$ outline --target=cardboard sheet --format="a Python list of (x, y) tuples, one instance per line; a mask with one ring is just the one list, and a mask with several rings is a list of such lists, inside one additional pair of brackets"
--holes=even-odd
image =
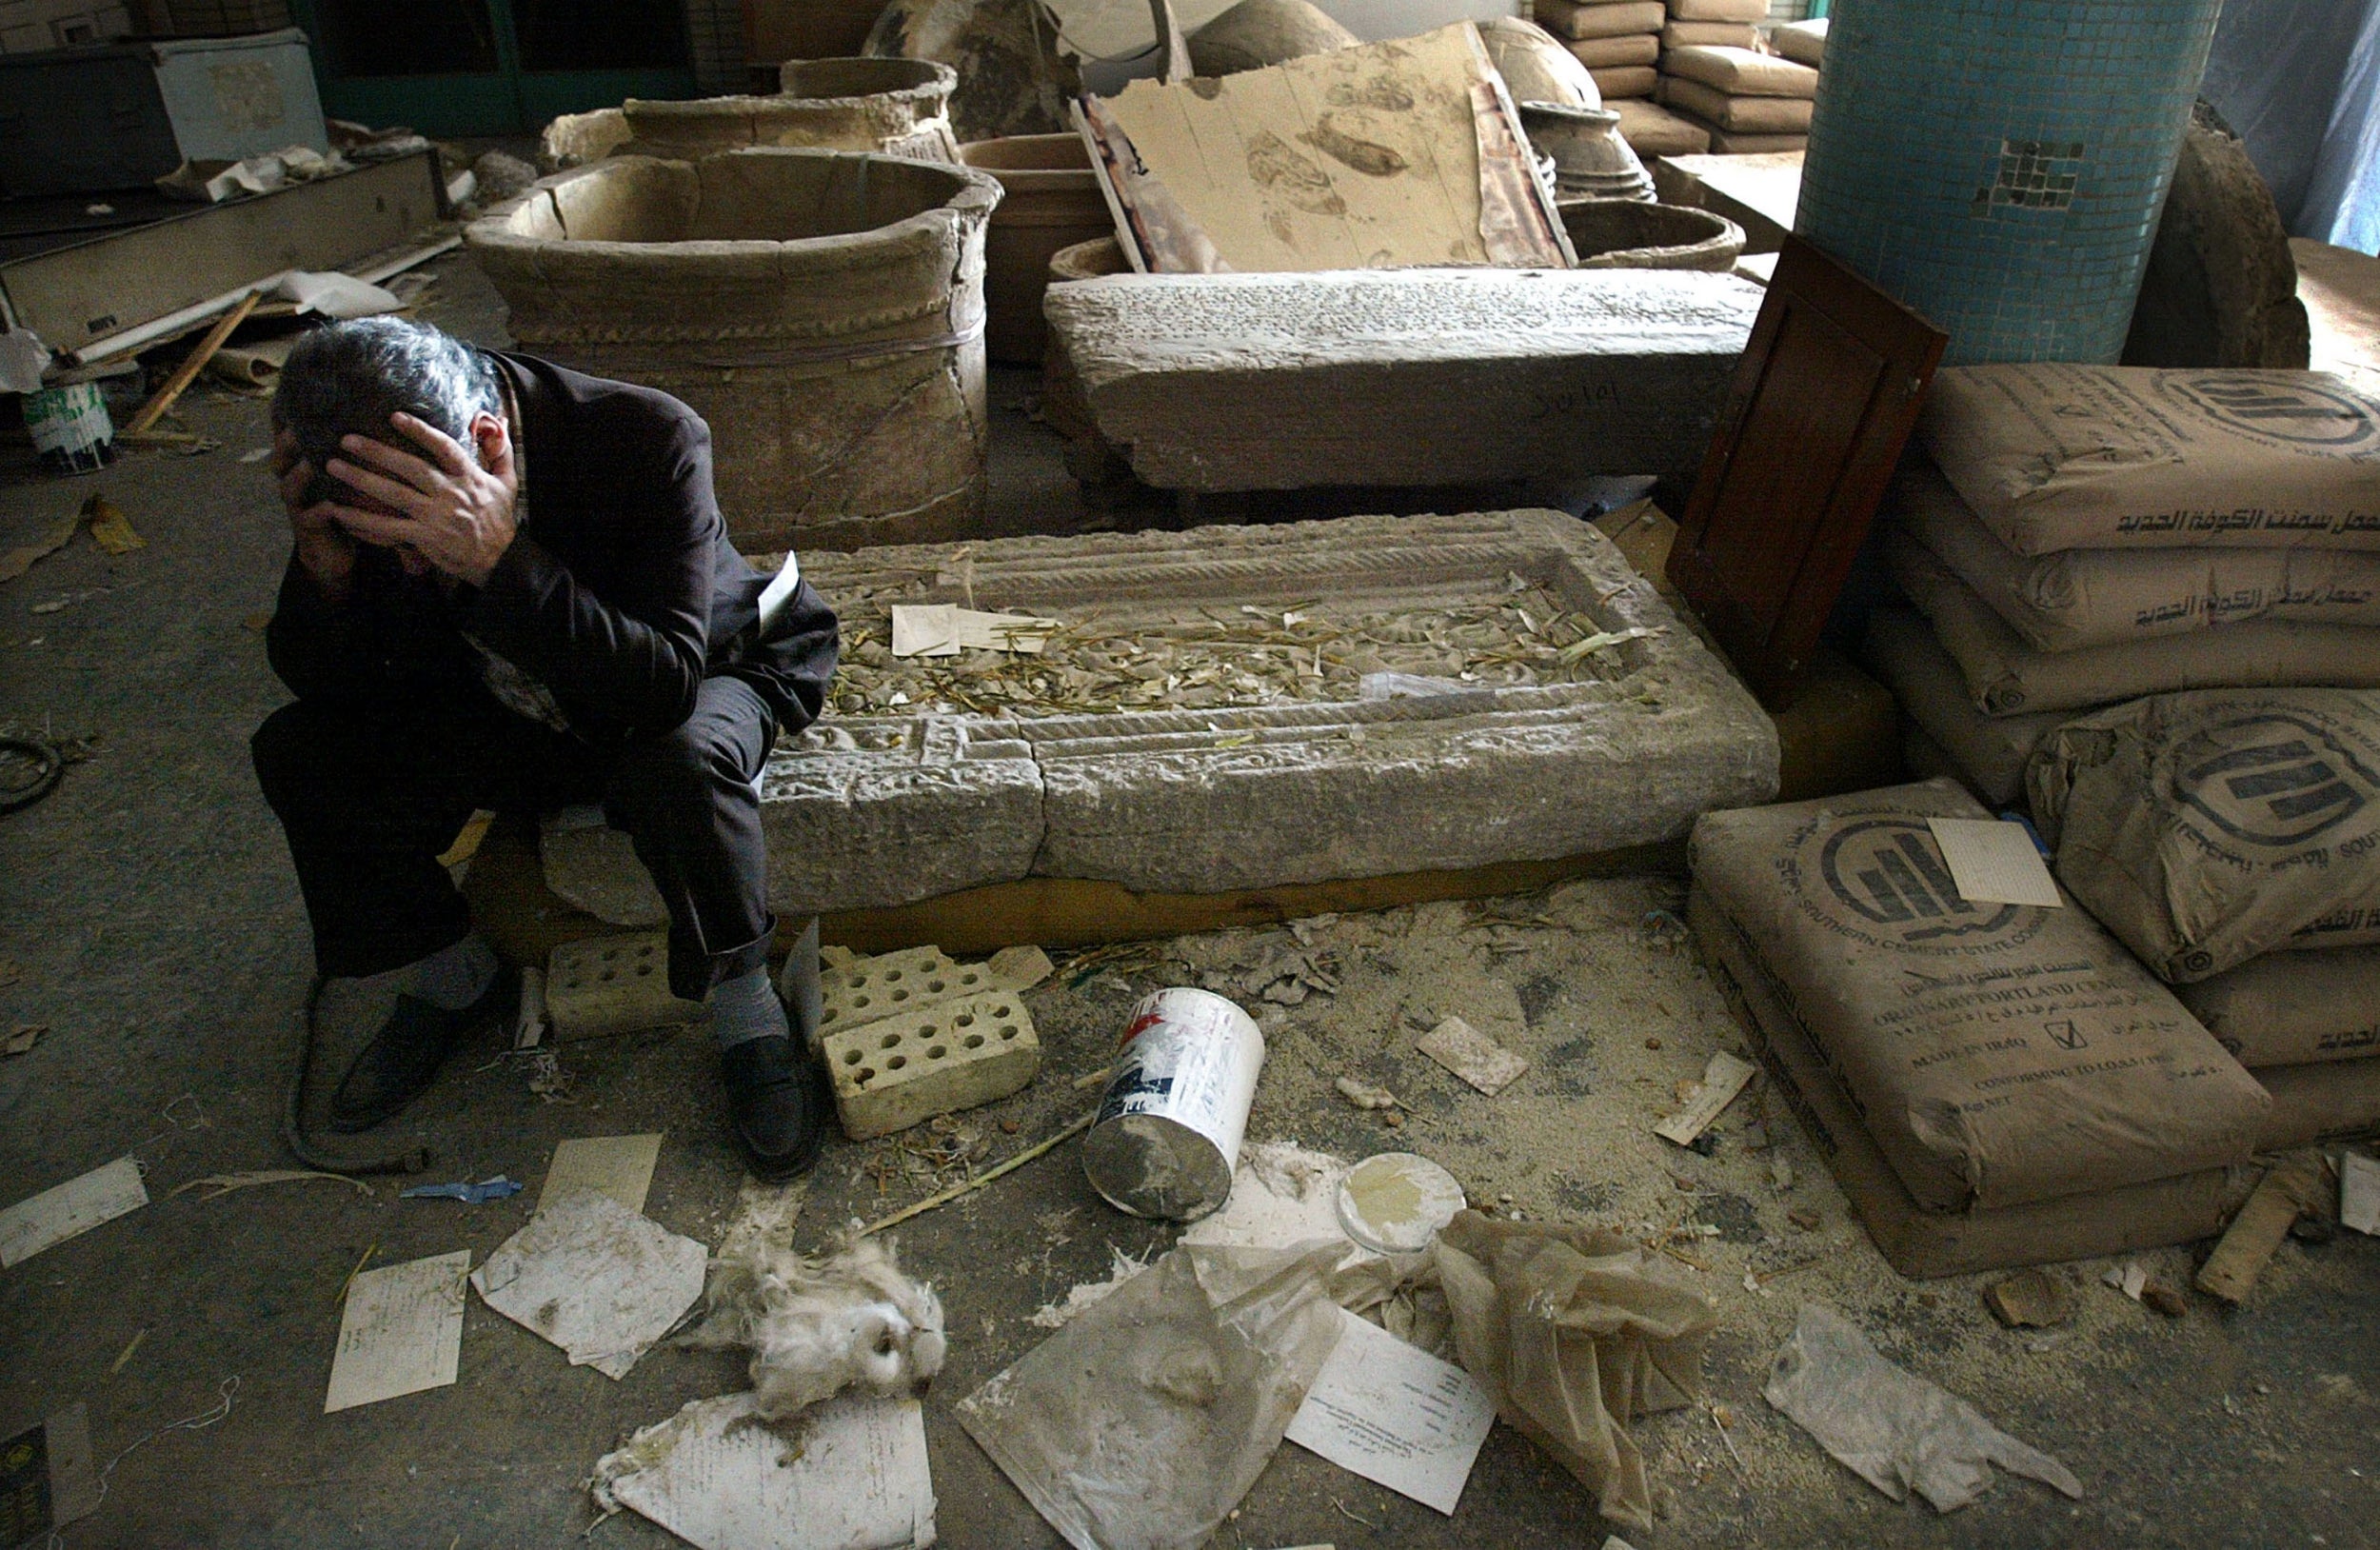
[[(1137, 173), (1156, 181), (1175, 208), (1211, 245), (1220, 268), (1240, 271), (1303, 271), (1452, 264), (1568, 268), (1569, 257), (1531, 178), (1531, 209), (1517, 211), (1499, 159), (1520, 142), (1507, 100), (1471, 24), (1460, 23), (1414, 37), (1329, 52), (1236, 75), (1167, 86), (1139, 81), (1096, 106), (1128, 139)], [(1482, 99), (1500, 125), (1483, 163), (1478, 116)]]
[(1359, 1317), (1341, 1310), (1339, 1341), (1288, 1427), (1285, 1438), (1353, 1472), (1451, 1516), (1495, 1417), (1494, 1401), (1466, 1371), (1419, 1350)]
[(30, 1198), (0, 1212), (0, 1267), (11, 1266), (38, 1253), (148, 1203), (148, 1196), (136, 1163), (125, 1157)]
[(468, 1249), (401, 1263), (357, 1276), (348, 1289), (324, 1408), (326, 1414), (456, 1382), (469, 1254)]
[(566, 1139), (558, 1143), (538, 1198), (537, 1208), (540, 1212), (574, 1190), (589, 1190), (608, 1197), (633, 1215), (643, 1212), (664, 1135), (659, 1132), (636, 1135)]
[(2341, 1153), (2340, 1184), (2340, 1221), (2343, 1225), (2363, 1234), (2380, 1236), (2380, 1162), (2354, 1150)]
[(1927, 820), (1959, 896), (1970, 903), (2063, 907), (2055, 883), (2030, 834), (2022, 824), (2000, 820), (1969, 820), (1934, 816)]

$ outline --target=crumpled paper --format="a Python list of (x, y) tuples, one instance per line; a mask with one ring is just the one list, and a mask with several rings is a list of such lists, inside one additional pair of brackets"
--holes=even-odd
[(1452, 1318), (1460, 1362), (1495, 1398), (1499, 1415), (1536, 1441), (1597, 1495), (1603, 1517), (1636, 1528), (1652, 1526), (1652, 1499), (1641, 1454), (1624, 1427), (1637, 1417), (1688, 1404), (1697, 1390), (1703, 1347), (1717, 1320), (1716, 1306), (1686, 1275), (1628, 1239), (1600, 1229), (1533, 1222), (1504, 1222), (1466, 1209), (1444, 1228), (1432, 1253)]
[(1974, 1500), (1993, 1481), (1991, 1463), (2043, 1481), (2072, 1498), (2082, 1496), (2082, 1484), (2059, 1461), (2001, 1432), (1964, 1401), (1885, 1360), (1845, 1316), (1822, 1303), (1804, 1302), (1795, 1330), (1774, 1359), (1764, 1396), (1770, 1403), (1811, 1433), (1831, 1455), (1897, 1502), (1913, 1488), (1942, 1513), (1953, 1511)]
[(1180, 1246), (1075, 1317), (1065, 1327), (957, 1405), (960, 1421), (1075, 1550), (1193, 1550), (1204, 1544), (1261, 1472), (1339, 1338), (1340, 1314), (1326, 1293), (1327, 1280), (1347, 1247), (1342, 1242), (1279, 1249), (1206, 1245)]

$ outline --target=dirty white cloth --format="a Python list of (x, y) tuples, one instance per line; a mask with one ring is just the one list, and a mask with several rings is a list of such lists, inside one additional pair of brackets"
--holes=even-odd
[(1991, 1463), (2043, 1481), (2073, 1498), (2082, 1496), (2081, 1482), (2059, 1461), (2001, 1432), (1968, 1403), (1884, 1359), (1846, 1317), (1823, 1303), (1803, 1303), (1795, 1330), (1774, 1359), (1763, 1397), (1812, 1434), (1832, 1456), (1896, 1501), (1913, 1489), (1944, 1513), (1974, 1501), (1992, 1483)]

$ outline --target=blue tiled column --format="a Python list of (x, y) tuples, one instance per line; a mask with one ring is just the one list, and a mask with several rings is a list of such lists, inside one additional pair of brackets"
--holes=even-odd
[(2119, 357), (2149, 249), (2206, 58), (2221, 0), (1835, 0), (1796, 216), (1796, 230), (1952, 334), (1945, 364), (2041, 360), (2112, 363)]

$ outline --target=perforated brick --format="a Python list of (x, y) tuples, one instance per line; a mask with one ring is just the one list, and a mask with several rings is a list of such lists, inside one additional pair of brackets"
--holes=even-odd
[(848, 964), (825, 968), (822, 974), (823, 999), (818, 1036), (919, 1010), (952, 999), (987, 993), (1001, 986), (983, 964), (957, 965), (936, 946), (924, 946), (857, 960)]
[(1020, 995), (999, 991), (945, 1002), (902, 1015), (826, 1033), (823, 1041), (841, 1121), (849, 1138), (863, 1140), (906, 1128), (934, 1116), (994, 1101), (1022, 1088), (1037, 1073), (1041, 1054), (1034, 1025)]
[(668, 986), (666, 937), (663, 932), (644, 932), (582, 940), (558, 945), (549, 956), (545, 988), (546, 1014), (557, 1041), (602, 1037), (692, 1021), (704, 1015), (703, 1004), (677, 999)]

